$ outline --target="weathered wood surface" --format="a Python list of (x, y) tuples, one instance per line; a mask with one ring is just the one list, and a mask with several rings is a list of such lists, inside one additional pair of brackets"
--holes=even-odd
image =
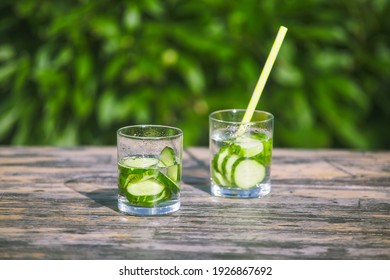
[(272, 170), (272, 190), (270, 195), (261, 199), (238, 200), (212, 197), (209, 192), (208, 152), (206, 148), (187, 148), (184, 157), (184, 178), (181, 210), (171, 215), (158, 217), (137, 217), (124, 215), (118, 212), (116, 206), (116, 152), (114, 147), (91, 147), (69, 148), (39, 147), (0, 147), (0, 259), (390, 259), (390, 152), (320, 151), (275, 149)]

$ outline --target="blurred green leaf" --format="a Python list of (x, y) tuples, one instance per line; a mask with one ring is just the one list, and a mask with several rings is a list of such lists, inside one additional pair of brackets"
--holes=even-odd
[(105, 69), (104, 70), (104, 79), (105, 81), (109, 81), (113, 80), (117, 77), (120, 76), (122, 68), (127, 64), (126, 57), (121, 55), (119, 55), (115, 57), (111, 58), (107, 64), (107, 68)]
[(338, 50), (323, 50), (313, 54), (313, 63), (316, 67), (325, 71), (332, 71), (336, 69), (344, 69), (348, 70), (353, 68), (353, 59), (351, 55), (349, 53)]
[(188, 85), (188, 86), (193, 93), (198, 94), (204, 91), (205, 85), (205, 77), (204, 79), (203, 71), (200, 66), (194, 61), (182, 58), (179, 62), (181, 70)]
[(11, 46), (7, 45), (0, 45), (0, 61), (6, 61), (12, 58), (14, 55), (15, 54), (14, 51)]
[(0, 66), (0, 82), (2, 82), (10, 78), (17, 70), (17, 64), (13, 61), (11, 61), (5, 64), (1, 65)]
[(295, 36), (303, 40), (315, 40), (324, 43), (331, 43), (333, 44), (339, 42), (344, 42), (348, 39), (344, 29), (338, 26), (320, 26), (306, 25), (304, 26), (295, 26), (293, 31)]
[(75, 64), (75, 68), (77, 76), (77, 79), (80, 81), (85, 81), (91, 75), (92, 65), (92, 60), (88, 53), (83, 53), (76, 58)]
[(120, 31), (119, 32), (119, 27), (115, 19), (112, 17), (102, 15), (95, 18), (91, 21), (91, 25), (93, 32), (100, 36), (107, 38), (115, 37), (119, 35)]
[(17, 114), (16, 109), (10, 109), (12, 110), (2, 111), (2, 113), (0, 116), (0, 137), (4, 137), (5, 134), (9, 132), (9, 131), (17, 120)]
[(124, 25), (126, 26), (128, 30), (133, 30), (139, 26), (140, 26), (141, 22), (141, 14), (137, 6), (132, 6), (125, 10), (124, 17), (123, 22), (124, 20)]

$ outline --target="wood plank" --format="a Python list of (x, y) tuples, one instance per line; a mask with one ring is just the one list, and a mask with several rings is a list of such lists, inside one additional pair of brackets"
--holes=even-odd
[(261, 199), (240, 200), (212, 197), (209, 190), (208, 152), (205, 147), (189, 148), (185, 150), (181, 209), (173, 214), (160, 217), (137, 217), (124, 215), (118, 212), (116, 206), (116, 152), (114, 147), (85, 147), (67, 148), (45, 147), (0, 147), (0, 259), (390, 259), (390, 152), (361, 152), (355, 151), (275, 149), (272, 168), (272, 193)]

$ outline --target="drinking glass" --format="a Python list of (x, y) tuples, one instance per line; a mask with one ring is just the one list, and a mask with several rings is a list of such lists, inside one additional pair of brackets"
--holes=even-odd
[(122, 213), (137, 215), (163, 215), (177, 211), (180, 207), (180, 188), (182, 172), (183, 131), (174, 127), (158, 125), (136, 125), (120, 128), (117, 132), (117, 153), (118, 175), (118, 208)]
[(271, 190), (271, 175), (270, 177), (273, 143), (273, 133), (274, 119), (273, 115), (267, 112), (255, 110), (250, 122), (242, 123), (242, 120), (245, 113), (245, 109), (229, 109), (212, 112), (209, 116), (210, 148), (211, 193), (216, 196), (235, 198), (258, 198), (267, 195)]

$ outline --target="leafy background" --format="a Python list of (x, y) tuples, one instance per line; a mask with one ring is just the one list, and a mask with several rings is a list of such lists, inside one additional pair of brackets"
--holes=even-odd
[(276, 117), (274, 146), (280, 147), (379, 149), (390, 149), (389, 123), (390, 57), (390, 0), (358, 0), (354, 1), (302, 0), (297, 1), (255, 0), (238, 1), (210, 0), (194, 1), (160, 0), (127, 1), (89, 0), (2, 0), (0, 6), (0, 145), (115, 145), (117, 129), (124, 125), (150, 123), (172, 125), (182, 128), (185, 134), (185, 145), (208, 145), (208, 114), (214, 110), (246, 107), (279, 27), (283, 25), (289, 28), (288, 32), (257, 109), (271, 111)]

